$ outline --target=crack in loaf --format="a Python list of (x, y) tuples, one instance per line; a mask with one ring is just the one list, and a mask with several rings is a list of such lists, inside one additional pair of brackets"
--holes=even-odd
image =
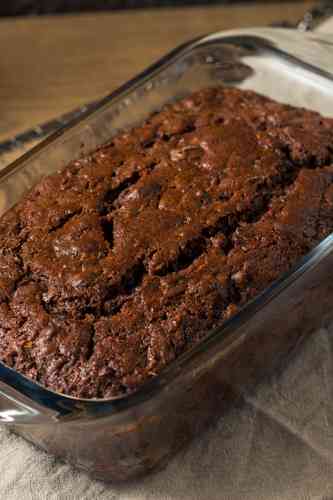
[(200, 91), (155, 113), (142, 125), (119, 135), (86, 157), (71, 163), (63, 171), (45, 178), (0, 220), (0, 357), (3, 362), (53, 390), (79, 397), (110, 397), (131, 392), (186, 350), (198, 342), (214, 327), (220, 325), (283, 273), (333, 230), (332, 150), (333, 140), (333, 121), (313, 112), (284, 105), (249, 91), (220, 87)]

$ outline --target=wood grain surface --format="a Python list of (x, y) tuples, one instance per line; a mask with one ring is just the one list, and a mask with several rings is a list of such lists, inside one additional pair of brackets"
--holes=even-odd
[(0, 21), (0, 45), (2, 49), (0, 59), (0, 141), (10, 137), (25, 129), (50, 119), (77, 106), (105, 95), (171, 49), (182, 42), (204, 33), (238, 27), (266, 25), (281, 20), (296, 22), (314, 2), (304, 2), (280, 3), (230, 7), (203, 7), (163, 9), (35, 18), (4, 19)]

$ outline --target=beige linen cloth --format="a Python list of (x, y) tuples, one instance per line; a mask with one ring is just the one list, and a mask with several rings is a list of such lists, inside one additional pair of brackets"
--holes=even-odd
[[(255, 395), (245, 397), (244, 401), (221, 417), (217, 425), (201, 436), (173, 459), (165, 469), (136, 482), (119, 486), (93, 481), (86, 475), (55, 459), (7, 431), (4, 426), (0, 426), (0, 500), (224, 500), (333, 500), (333, 324), (331, 329), (318, 331), (302, 346), (280, 375), (258, 388)], [(333, 22), (323, 25), (322, 31), (333, 32)]]

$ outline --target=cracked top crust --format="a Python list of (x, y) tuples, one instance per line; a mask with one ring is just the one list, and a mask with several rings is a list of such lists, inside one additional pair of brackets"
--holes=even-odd
[(0, 219), (0, 359), (14, 369), (58, 392), (84, 398), (106, 398), (131, 392), (236, 312), (250, 299), (257, 295), (333, 230), (333, 121), (313, 112), (280, 104), (249, 91), (221, 87), (200, 91), (155, 113), (141, 126), (121, 134), (88, 156), (72, 163), (59, 173), (45, 178), (18, 204)]

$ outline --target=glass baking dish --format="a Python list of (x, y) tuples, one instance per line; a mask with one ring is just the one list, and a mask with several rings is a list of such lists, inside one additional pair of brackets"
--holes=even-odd
[[(333, 235), (329, 235), (289, 273), (281, 278), (220, 328), (209, 335), (197, 346), (177, 359), (159, 375), (133, 394), (108, 400), (84, 400), (61, 395), (44, 388), (0, 363), (0, 421), (14, 431), (44, 449), (103, 480), (124, 480), (141, 475), (165, 463), (172, 454), (221, 414), (230, 399), (246, 390), (285, 360), (298, 343), (312, 332), (333, 319)], [(39, 180), (106, 141), (119, 130), (136, 124), (167, 102), (184, 96), (200, 88), (221, 84), (255, 90), (281, 101), (313, 109), (333, 117), (333, 38), (277, 28), (262, 28), (218, 33), (204, 37), (178, 48), (106, 98), (78, 120), (55, 134), (1, 172), (0, 177), (0, 214), (12, 206)]]

